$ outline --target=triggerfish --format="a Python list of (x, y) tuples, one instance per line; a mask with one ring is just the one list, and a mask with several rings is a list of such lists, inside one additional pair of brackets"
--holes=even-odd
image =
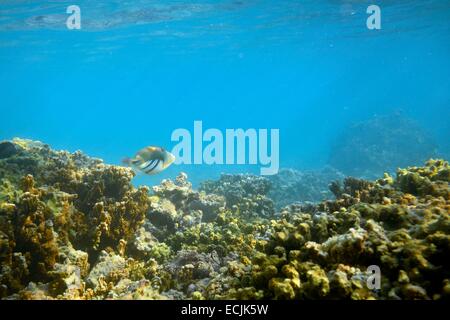
[(137, 152), (134, 158), (125, 158), (122, 162), (127, 165), (131, 166), (134, 170), (140, 172), (150, 175), (156, 174), (164, 170), (170, 166), (175, 160), (175, 156), (163, 148), (159, 147), (151, 146), (144, 148)]

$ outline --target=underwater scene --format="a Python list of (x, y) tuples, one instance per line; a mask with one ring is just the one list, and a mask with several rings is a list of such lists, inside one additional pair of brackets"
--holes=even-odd
[(1, 0), (0, 9), (0, 300), (142, 300), (450, 300), (450, 1), (440, 0), (133, 0), (55, 0), (51, 1)]

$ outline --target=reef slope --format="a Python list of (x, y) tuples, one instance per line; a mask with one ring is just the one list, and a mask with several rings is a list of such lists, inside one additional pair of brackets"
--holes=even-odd
[[(375, 182), (348, 178), (329, 186), (336, 199), (308, 205), (292, 204), (277, 210), (271, 197), (271, 180), (250, 175), (226, 175), (216, 181), (206, 181), (199, 190), (193, 190), (185, 174), (181, 173), (175, 180), (163, 180), (159, 186), (135, 188), (131, 182), (134, 174), (130, 169), (107, 164), (78, 152), (55, 151), (43, 143), (27, 140), (0, 141), (0, 298), (5, 299), (441, 299), (450, 297), (450, 273), (448, 256), (450, 252), (450, 165), (444, 160), (430, 160), (422, 167), (411, 167), (398, 170), (396, 177), (386, 175)], [(371, 288), (373, 267), (380, 271), (380, 287)]]

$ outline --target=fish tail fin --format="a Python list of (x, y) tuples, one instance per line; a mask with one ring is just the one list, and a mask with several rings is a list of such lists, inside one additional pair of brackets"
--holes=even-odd
[(127, 157), (122, 159), (122, 164), (129, 166), (131, 163), (131, 159)]

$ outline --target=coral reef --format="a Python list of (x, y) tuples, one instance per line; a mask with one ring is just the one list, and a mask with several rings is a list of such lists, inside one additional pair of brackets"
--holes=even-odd
[(271, 182), (264, 177), (247, 174), (241, 174), (235, 175), (227, 174), (223, 174), (218, 181), (206, 181), (201, 184), (200, 189), (208, 193), (223, 195), (226, 200), (226, 204), (228, 208), (239, 211), (241, 216), (252, 217), (258, 216), (263, 217), (270, 217), (274, 212), (274, 201), (267, 196), (271, 187)]
[[(321, 175), (287, 172), (272, 180), (250, 175), (224, 175), (217, 181), (206, 181), (198, 191), (193, 189), (186, 175), (182, 173), (174, 180), (164, 180), (158, 186), (137, 188), (132, 185), (133, 172), (126, 168), (104, 164), (101, 160), (90, 158), (80, 152), (54, 151), (44, 144), (27, 140), (0, 141), (0, 299), (335, 299), (450, 299), (450, 268), (448, 260), (450, 249), (450, 165), (445, 160), (428, 160), (424, 166), (398, 169), (396, 176), (386, 174), (375, 181), (338, 177), (331, 185), (327, 200), (304, 203), (304, 197), (316, 197), (328, 178), (336, 174), (328, 172)], [(291, 193), (293, 203), (278, 209), (271, 198), (284, 199), (282, 193)], [(308, 179), (314, 179), (317, 189), (305, 188)], [(291, 181), (284, 190), (282, 181)], [(381, 272), (376, 279), (373, 270)]]
[(283, 207), (296, 202), (300, 203), (317, 202), (333, 198), (333, 194), (329, 189), (329, 184), (333, 181), (344, 179), (344, 175), (338, 171), (330, 167), (325, 167), (324, 169), (312, 171), (301, 171), (293, 169), (281, 169), (278, 174), (267, 177), (271, 183), (271, 188), (268, 195), (274, 202), (277, 209), (281, 209)]
[(328, 164), (348, 175), (373, 179), (386, 172), (394, 172), (397, 168), (412, 165), (417, 165), (432, 157), (435, 157), (437, 153), (437, 146), (433, 139), (414, 121), (397, 112), (397, 113), (380, 116), (376, 116), (368, 120), (356, 123), (346, 128), (336, 139), (334, 144), (331, 149)]
[[(149, 205), (148, 188), (144, 187), (136, 189), (130, 183), (134, 173), (126, 168), (105, 165), (100, 160), (88, 158), (80, 152), (70, 153), (63, 151), (53, 151), (47, 145), (37, 142), (17, 139), (3, 144), (14, 144), (14, 152), (0, 160), (0, 210), (1, 254), (2, 270), (0, 275), (1, 295), (4, 296), (26, 287), (30, 281), (49, 282), (49, 292), (55, 294), (63, 291), (67, 275), (67, 261), (79, 270), (80, 277), (86, 272), (87, 264), (96, 261), (102, 250), (121, 252), (138, 228), (143, 224)], [(80, 259), (84, 261), (84, 266), (80, 268)], [(73, 248), (71, 253), (66, 247)]]

